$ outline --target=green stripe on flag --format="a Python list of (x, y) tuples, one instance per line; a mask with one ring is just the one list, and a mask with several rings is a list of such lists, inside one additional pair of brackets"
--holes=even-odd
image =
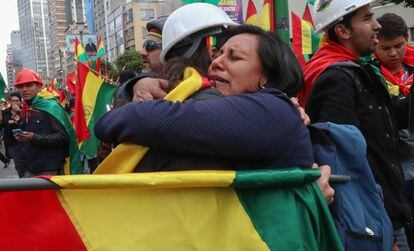
[(66, 112), (56, 99), (45, 99), (37, 95), (32, 102), (32, 106), (37, 109), (41, 110), (48, 113), (52, 116), (63, 125), (69, 137), (69, 146), (70, 168), (70, 174), (83, 174), (83, 166), (80, 159), (80, 154), (78, 146), (77, 138), (71, 122)]
[(83, 142), (80, 151), (90, 158), (96, 157), (97, 152), (100, 142), (96, 137), (94, 133), (94, 127), (97, 120), (107, 111), (106, 106), (112, 104), (112, 100), (114, 95), (116, 91), (116, 86), (111, 85), (104, 82), (99, 90), (96, 101), (93, 113), (90, 121), (88, 127), (90, 134), (91, 138)]
[(6, 89), (6, 84), (1, 73), (0, 74), (0, 99), (2, 99), (4, 95), (5, 87)]
[(282, 187), (285, 186), (292, 186), (304, 184), (307, 184), (316, 180), (320, 177), (320, 173), (318, 169), (313, 169), (303, 170), (299, 168), (291, 168), (287, 169), (265, 169), (261, 170), (241, 171), (237, 171), (235, 179), (232, 185), (237, 188), (259, 187), (268, 186)]
[(319, 170), (302, 170), (298, 168), (293, 169), (275, 170), (265, 170), (245, 171), (237, 172), (234, 184), (235, 190), (246, 212), (249, 216), (256, 230), (264, 241), (268, 246), (270, 250), (293, 250), (306, 251), (310, 250), (319, 251), (344, 250), (327, 205), (321, 192), (315, 181), (320, 175)]
[(321, 37), (320, 35), (316, 34), (314, 29), (312, 29), (311, 33), (312, 53), (312, 54), (316, 53), (317, 49), (318, 51), (319, 44)]

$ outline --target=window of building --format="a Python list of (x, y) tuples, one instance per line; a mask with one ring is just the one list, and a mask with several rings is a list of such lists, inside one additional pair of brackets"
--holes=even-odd
[(154, 18), (154, 9), (143, 9), (139, 10), (141, 11), (141, 20), (149, 20)]
[(133, 20), (133, 9), (129, 9), (124, 15), (125, 21), (126, 24), (132, 22)]
[(118, 29), (122, 27), (122, 15), (120, 15), (116, 17), (115, 20), (115, 28)]
[(134, 38), (134, 27), (129, 28), (127, 31), (126, 29), (125, 36), (125, 40), (128, 41), (133, 40)]

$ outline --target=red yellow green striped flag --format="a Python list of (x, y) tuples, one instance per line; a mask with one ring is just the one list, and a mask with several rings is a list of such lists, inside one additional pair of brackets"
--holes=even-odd
[(95, 157), (99, 143), (94, 134), (93, 129), (96, 121), (106, 110), (106, 106), (112, 103), (112, 98), (115, 92), (116, 88), (115, 86), (105, 83), (103, 78), (90, 70), (88, 65), (78, 62), (78, 79), (76, 87), (74, 124), (79, 143), (82, 142), (81, 151), (91, 157)]
[(248, 3), (246, 15), (246, 19), (245, 23), (253, 25), (260, 26), (260, 22), (261, 23), (258, 15), (257, 10), (253, 1), (254, 0), (249, 0)]
[(316, 35), (312, 23), (299, 17), (298, 15), (293, 12), (291, 13), (292, 21), (292, 49), (295, 54), (300, 54), (307, 55), (314, 54), (318, 48), (320, 39), (320, 36)]
[(270, 0), (264, 0), (261, 17), (261, 28), (268, 31), (272, 31), (274, 30), (273, 19), (273, 14), (271, 2)]
[(83, 63), (85, 63), (89, 61), (89, 58), (85, 51), (84, 47), (82, 45), (78, 39), (79, 38), (75, 38), (75, 56), (77, 61)]
[(227, 171), (198, 171), (141, 173), (118, 175), (90, 175), (54, 176), (49, 179), (63, 188), (59, 190), (37, 190), (0, 192), (0, 223), (2, 231), (0, 242), (0, 250), (164, 250), (258, 250), (339, 251), (343, 249), (325, 201), (315, 181), (319, 176), (319, 171), (293, 168), (286, 170)]
[(96, 72), (101, 72), (101, 63), (102, 57), (106, 56), (105, 55), (105, 49), (103, 43), (102, 38), (103, 37), (99, 36), (98, 41), (98, 48), (96, 56), (96, 61), (95, 68)]
[(97, 51), (96, 58), (100, 58), (104, 56), (105, 54), (105, 49), (103, 43), (102, 38), (100, 35), (98, 38), (98, 47)]

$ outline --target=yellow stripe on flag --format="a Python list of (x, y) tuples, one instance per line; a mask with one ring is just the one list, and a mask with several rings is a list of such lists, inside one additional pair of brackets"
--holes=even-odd
[(271, 13), (270, 9), (270, 5), (271, 4), (267, 3), (263, 5), (262, 13), (261, 18), (262, 24), (261, 28), (262, 28), (267, 31), (269, 31), (271, 30), (271, 26), (270, 13)]
[(143, 188), (147, 187), (158, 188), (173, 188), (196, 187), (228, 187), (233, 183), (235, 176), (235, 171), (224, 171), (204, 170), (202, 171), (179, 171), (162, 172), (117, 174), (95, 175), (91, 176), (87, 175), (53, 176), (51, 180), (62, 188), (69, 189), (87, 189), (120, 188)]
[(93, 72), (89, 71), (85, 81), (85, 85), (82, 94), (82, 99), (85, 116), (86, 124), (89, 125), (89, 123), (92, 117), (96, 102), (96, 99), (100, 88), (104, 81), (103, 78), (96, 76)]
[(313, 54), (312, 49), (312, 25), (310, 22), (303, 20), (301, 21), (302, 31), (302, 54), (306, 55)]
[(61, 191), (60, 198), (65, 209), (87, 248), (93, 250), (178, 250), (182, 251), (191, 250), (260, 250), (270, 250), (257, 232), (233, 188), (228, 188), (136, 189), (75, 190), (67, 189)]

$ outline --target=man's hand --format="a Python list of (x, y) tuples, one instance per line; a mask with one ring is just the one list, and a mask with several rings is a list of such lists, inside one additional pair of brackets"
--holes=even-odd
[(317, 181), (317, 183), (320, 188), (325, 199), (328, 204), (330, 204), (333, 202), (335, 193), (334, 189), (330, 186), (329, 181), (331, 175), (331, 171), (330, 166), (326, 165), (325, 165), (318, 167), (315, 163), (313, 167), (314, 168), (319, 168), (320, 172), (321, 172), (321, 176)]
[(151, 100), (164, 98), (167, 94), (166, 91), (167, 91), (169, 87), (168, 82), (167, 80), (151, 78), (144, 78), (136, 82), (133, 88), (133, 100), (134, 102), (138, 102), (146, 100)]
[(289, 99), (291, 100), (291, 101), (295, 106), (298, 110), (301, 116), (302, 122), (305, 126), (308, 126), (310, 123), (310, 119), (309, 117), (306, 113), (303, 107), (300, 106), (297, 98), (295, 97), (293, 97)]
[(20, 133), (14, 135), (17, 141), (22, 142), (29, 142), (33, 140), (34, 134), (33, 132), (29, 132), (23, 131), (24, 132)]

